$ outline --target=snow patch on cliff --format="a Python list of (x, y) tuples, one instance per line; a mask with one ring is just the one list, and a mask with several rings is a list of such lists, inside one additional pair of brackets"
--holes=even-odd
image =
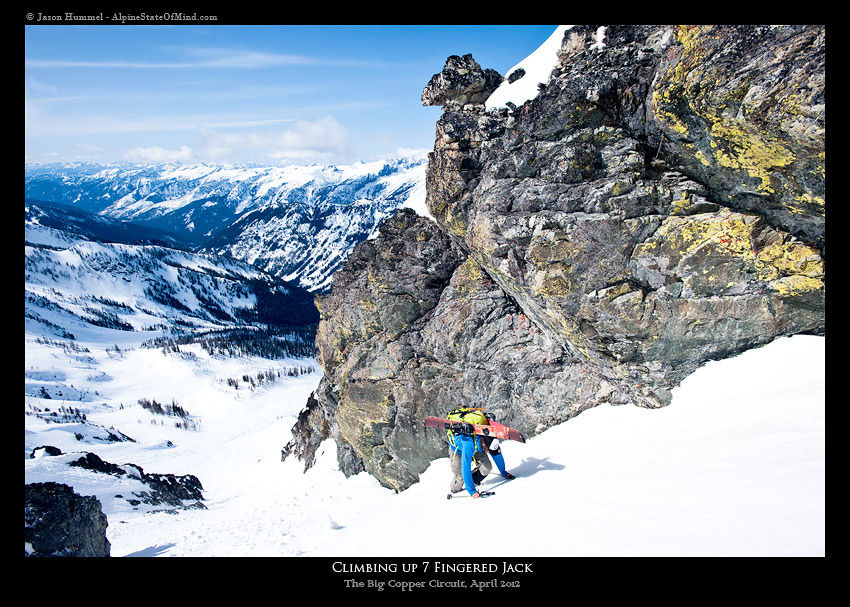
[(561, 24), (538, 49), (507, 72), (508, 76), (519, 69), (524, 70), (525, 74), (520, 78), (511, 83), (506, 79), (486, 101), (484, 106), (489, 110), (507, 107), (509, 102), (519, 106), (538, 95), (538, 85), (547, 83), (552, 70), (557, 64), (557, 53), (561, 46), (565, 32), (574, 26)]

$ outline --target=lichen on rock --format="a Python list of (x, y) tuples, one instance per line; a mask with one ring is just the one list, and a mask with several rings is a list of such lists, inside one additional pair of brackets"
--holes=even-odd
[(424, 415), (441, 415), (459, 403), (483, 407), (530, 436), (602, 403), (658, 407), (669, 405), (672, 388), (707, 360), (728, 357), (783, 335), (825, 332), (824, 39), (823, 26), (607, 26), (604, 47), (595, 46), (597, 26), (574, 26), (566, 32), (556, 68), (537, 96), (519, 107), (488, 111), (483, 101), (503, 79), (467, 57), (451, 57), (423, 91), (423, 103), (443, 106), (426, 174), (427, 204), (437, 223), (403, 210), (383, 225), (380, 238), (359, 245), (319, 304), (322, 316), (317, 341), (324, 377), (283, 453), (299, 455), (309, 465), (318, 442), (335, 437), (344, 472), (367, 471), (398, 491), (413, 484), (432, 459), (445, 454), (442, 437), (419, 426)]

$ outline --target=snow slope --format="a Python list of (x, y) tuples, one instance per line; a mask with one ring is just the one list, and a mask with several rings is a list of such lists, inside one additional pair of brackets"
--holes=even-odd
[[(327, 443), (315, 467), (305, 473), (299, 460), (280, 461), (280, 451), (302, 406), (320, 378), (319, 373), (281, 379), (252, 391), (230, 389), (221, 379), (259, 366), (295, 364), (241, 359), (212, 359), (197, 350), (195, 359), (128, 347), (119, 358), (92, 347), (88, 362), (64, 372), (64, 382), (80, 387), (91, 381), (97, 366), (102, 406), (88, 405), (89, 420), (120, 429), (138, 442), (80, 445), (68, 430), (26, 415), (25, 482), (62, 480), (81, 493), (98, 495), (110, 522), (107, 532), (114, 556), (208, 556), (463, 557), (481, 554), (474, 542), (453, 542), (438, 534), (413, 532), (411, 521), (445, 521), (470, 510), (493, 522), (510, 523), (515, 540), (491, 547), (492, 556), (825, 556), (825, 339), (797, 335), (701, 368), (674, 390), (673, 404), (661, 410), (600, 406), (521, 444), (511, 442), (503, 448), (509, 469), (519, 478), (498, 486), (494, 498), (445, 500), (449, 478), (448, 459), (435, 460), (416, 486), (396, 495), (365, 474), (346, 479), (337, 469), (334, 445)], [(147, 472), (194, 474), (202, 481), (207, 509), (157, 513), (134, 509), (113, 495), (129, 489), (115, 486), (115, 478), (65, 466), (63, 456), (28, 459), (32, 448), (49, 443), (66, 452), (90, 450), (112, 463), (135, 463)], [(192, 432), (150, 424), (145, 411), (130, 405), (140, 396), (175, 400), (201, 420), (202, 431)], [(59, 364), (58, 354), (43, 344), (27, 344), (27, 366), (45, 371)], [(496, 485), (500, 480), (491, 476), (482, 486)]]

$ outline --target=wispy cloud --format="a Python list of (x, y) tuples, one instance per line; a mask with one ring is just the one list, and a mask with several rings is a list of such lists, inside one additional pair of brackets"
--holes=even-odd
[(332, 158), (344, 158), (350, 155), (352, 143), (348, 130), (332, 117), (326, 116), (313, 121), (298, 121), (286, 130), (276, 131), (221, 133), (205, 128), (206, 146), (203, 154), (212, 158), (222, 158), (245, 152), (261, 155), (270, 159), (310, 161)]
[(355, 60), (344, 58), (329, 58), (303, 55), (270, 53), (248, 50), (213, 48), (174, 48), (173, 50), (186, 54), (190, 59), (177, 61), (89, 60), (43, 59), (25, 59), (25, 68), (106, 68), (129, 69), (193, 69), (212, 68), (259, 69), (283, 66), (306, 66), (371, 68), (386, 67), (386, 63)]
[(123, 158), (135, 162), (163, 162), (167, 161), (190, 162), (199, 160), (220, 161), (229, 161), (239, 157), (251, 157), (269, 160), (307, 162), (328, 160), (339, 161), (351, 157), (351, 138), (347, 129), (333, 118), (329, 116), (312, 121), (297, 121), (287, 130), (273, 131), (247, 131), (223, 133), (207, 129), (202, 130), (205, 141), (197, 150), (183, 144), (178, 149), (168, 149), (160, 146), (138, 147), (127, 151)]
[(125, 155), (125, 159), (134, 162), (146, 163), (150, 162), (154, 163), (165, 162), (189, 162), (196, 159), (195, 153), (187, 146), (182, 146), (177, 150), (169, 150), (156, 146), (153, 146), (144, 148), (140, 147), (129, 150)]
[(25, 126), (27, 137), (45, 137), (164, 132), (189, 131), (206, 128), (213, 129), (270, 127), (294, 121), (290, 118), (251, 118), (221, 114), (197, 115), (150, 115), (100, 114), (93, 116), (77, 116), (73, 121), (55, 113), (47, 113), (43, 107), (25, 100)]

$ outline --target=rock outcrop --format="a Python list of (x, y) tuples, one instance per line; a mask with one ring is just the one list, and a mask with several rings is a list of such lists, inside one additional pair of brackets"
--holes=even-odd
[(74, 492), (72, 488), (66, 485), (52, 482), (34, 483), (25, 485), (25, 556), (60, 557), (110, 557), (110, 544), (106, 537), (107, 517), (102, 511), (99, 500), (91, 496), (82, 496)]
[(423, 431), (419, 420), (461, 404), (482, 406), (529, 437), (600, 403), (661, 407), (671, 402), (671, 389), (700, 365), (794, 333), (824, 333), (825, 213), (824, 30), (823, 26), (609, 26), (602, 46), (595, 26), (575, 26), (566, 32), (555, 70), (535, 98), (518, 107), (487, 109), (484, 103), (499, 81), (470, 57), (451, 57), (423, 92), (423, 103), (444, 106), (427, 172), (427, 204), (437, 222), (402, 211), (382, 225), (380, 238), (361, 244), (334, 278), (331, 294), (318, 299), (321, 316), (317, 345), (325, 376), (303, 413), (282, 456), (297, 454), (309, 468), (319, 442), (336, 438), (341, 467), (347, 474), (365, 470), (396, 491), (412, 485), (431, 460), (445, 454), (441, 433)]
[(103, 460), (94, 453), (86, 452), (76, 460), (70, 461), (68, 465), (118, 477), (128, 477), (136, 479), (148, 489), (132, 493), (133, 497), (126, 498), (130, 504), (136, 506), (143, 503), (153, 506), (169, 506), (182, 509), (205, 509), (202, 484), (196, 476), (190, 474), (178, 476), (173, 474), (147, 473), (140, 466), (133, 464), (117, 465)]

